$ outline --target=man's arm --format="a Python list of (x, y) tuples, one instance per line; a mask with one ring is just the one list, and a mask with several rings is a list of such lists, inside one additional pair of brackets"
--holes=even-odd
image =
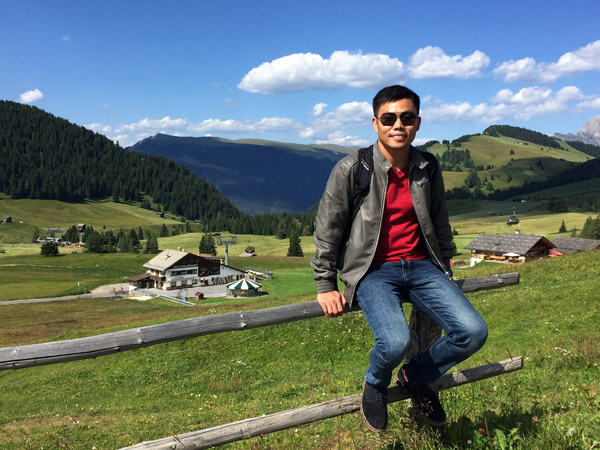
[(342, 238), (351, 214), (350, 208), (351, 202), (351, 179), (350, 175), (352, 164), (348, 159), (344, 159), (335, 166), (330, 175), (317, 213), (315, 233), (313, 238), (316, 249), (315, 255), (311, 260), (311, 265), (314, 270), (314, 278), (317, 284), (318, 301), (327, 317), (331, 317), (341, 314), (346, 303), (344, 296), (338, 290), (337, 278), (338, 272), (338, 257), (342, 244)]

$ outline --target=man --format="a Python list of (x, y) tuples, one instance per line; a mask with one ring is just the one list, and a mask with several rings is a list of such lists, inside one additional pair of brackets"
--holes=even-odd
[[(481, 348), (487, 337), (487, 329), (484, 321), (458, 287), (452, 282), (449, 262), (453, 253), (451, 228), (445, 203), (443, 179), (439, 165), (432, 155), (418, 150), (411, 145), (422, 123), (419, 114), (420, 100), (417, 94), (404, 86), (391, 86), (381, 90), (373, 100), (374, 117), (371, 122), (378, 138), (373, 147), (373, 167), (364, 167), (371, 172), (370, 188), (357, 212), (353, 211), (352, 197), (358, 164), (368, 165), (355, 154), (342, 159), (332, 171), (319, 206), (314, 237), (317, 252), (311, 261), (318, 290), (317, 299), (327, 317), (341, 315), (347, 303), (357, 301), (374, 335), (375, 341), (364, 380), (361, 410), (364, 421), (373, 432), (381, 432), (387, 427), (387, 391), (394, 369), (401, 363), (410, 347), (410, 335), (403, 311), (402, 300), (408, 301), (443, 328), (445, 334), (424, 353), (417, 356), (400, 368), (393, 379), (411, 395), (412, 405), (409, 413), (439, 427), (445, 423), (446, 416), (437, 396), (428, 386), (454, 365), (464, 360)], [(344, 293), (338, 292), (337, 279), (338, 269), (341, 281), (346, 285)], [(351, 220), (350, 232), (346, 231)]]

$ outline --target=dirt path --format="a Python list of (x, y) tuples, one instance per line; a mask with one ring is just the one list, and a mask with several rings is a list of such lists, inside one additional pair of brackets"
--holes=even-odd
[(4, 301), (0, 301), (0, 306), (27, 303), (37, 303), (59, 301), (92, 298), (121, 298), (128, 293), (128, 286), (123, 284), (124, 294), (120, 295), (121, 284), (114, 284), (112, 285), (107, 285), (101, 286), (91, 291), (91, 293), (85, 294), (56, 297), (29, 299), (14, 300)]
[[(26, 299), (18, 300), (0, 301), (0, 306), (28, 303), (39, 303), (79, 299), (100, 298), (123, 298), (129, 294), (129, 284), (111, 284), (101, 286), (91, 291), (91, 293), (85, 294), (46, 298)], [(200, 291), (208, 298), (225, 297), (226, 289), (224, 285), (219, 285), (215, 286), (209, 286), (197, 288), (188, 288), (183, 290), (185, 297), (193, 297), (196, 291)], [(150, 289), (157, 294), (164, 293), (173, 296), (179, 294), (182, 290), (165, 291)]]

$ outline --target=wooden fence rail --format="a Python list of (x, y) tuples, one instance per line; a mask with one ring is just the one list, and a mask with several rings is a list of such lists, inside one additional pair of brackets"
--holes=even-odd
[[(207, 429), (199, 430), (152, 441), (143, 442), (136, 445), (127, 447), (127, 449), (162, 450), (187, 449), (204, 449), (294, 427), (317, 421), (355, 412), (360, 409), (361, 393), (326, 402), (286, 411), (240, 421)], [(519, 370), (524, 366), (522, 356), (509, 359), (485, 365), (446, 375), (430, 386), (437, 391), (447, 389), (476, 381)], [(388, 404), (407, 399), (408, 395), (400, 388), (396, 386), (388, 389)]]
[[(307, 302), (258, 310), (203, 316), (144, 327), (141, 327), (84, 338), (5, 348), (0, 348), (0, 370), (16, 369), (86, 359), (149, 346), (170, 341), (218, 333), (243, 330), (322, 316), (322, 310), (316, 301)], [(519, 272), (460, 280), (456, 282), (463, 292), (472, 292), (480, 290), (499, 288), (519, 284)]]

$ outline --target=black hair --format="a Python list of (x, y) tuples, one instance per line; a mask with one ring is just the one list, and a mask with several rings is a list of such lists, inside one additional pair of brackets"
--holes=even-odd
[(418, 95), (407, 87), (399, 85), (393, 85), (382, 89), (377, 93), (373, 100), (373, 106), (374, 116), (377, 117), (381, 104), (393, 102), (404, 99), (410, 99), (415, 106), (418, 116), (420, 108), (420, 99)]

